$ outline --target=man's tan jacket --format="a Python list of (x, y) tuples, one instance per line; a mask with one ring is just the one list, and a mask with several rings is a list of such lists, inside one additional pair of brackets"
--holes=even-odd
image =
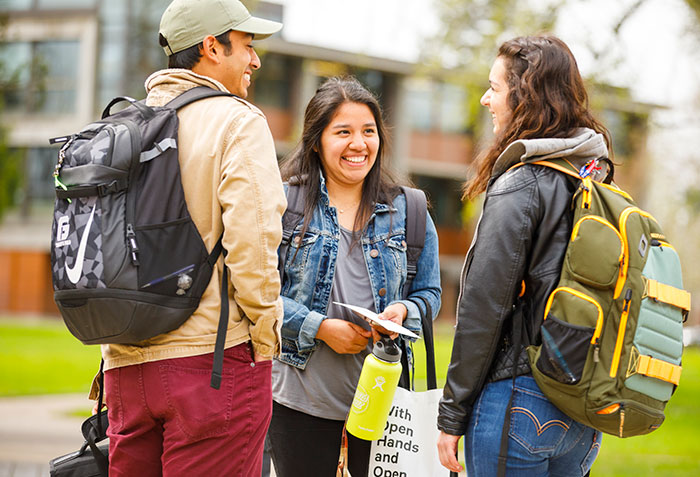
[[(225, 261), (229, 271), (229, 320), (225, 348), (251, 340), (255, 353), (263, 357), (271, 357), (278, 353), (283, 307), (279, 297), (280, 283), (277, 267), (277, 251), (282, 235), (281, 219), (286, 203), (271, 134), (265, 118), (260, 110), (244, 100), (230, 97), (213, 97), (196, 102), (177, 111), (180, 122), (178, 145), (181, 174), (186, 202), (191, 216), (208, 250), (212, 249), (223, 231), (223, 244), (227, 253)], [(106, 369), (165, 359), (213, 353), (220, 310), (220, 283), (224, 258), (220, 258), (214, 269), (212, 278), (195, 313), (178, 329), (135, 345), (101, 345)], [(146, 80), (147, 104), (151, 106), (163, 105), (184, 91), (200, 85), (227, 91), (221, 83), (188, 70), (170, 69), (156, 72)]]

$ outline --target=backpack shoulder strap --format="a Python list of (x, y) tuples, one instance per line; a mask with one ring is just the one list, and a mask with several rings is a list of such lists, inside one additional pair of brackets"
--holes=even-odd
[(408, 274), (406, 283), (404, 287), (404, 295), (407, 295), (411, 284), (417, 272), (417, 262), (422, 252), (425, 241), (425, 235), (427, 216), (427, 200), (425, 194), (422, 190), (403, 186), (401, 188), (406, 198), (406, 228), (407, 258), (407, 270)]
[[(554, 159), (550, 159), (528, 162), (530, 164), (535, 164), (551, 168), (559, 171), (579, 181), (582, 180), (581, 172), (570, 162), (563, 158), (558, 158)], [(596, 161), (605, 163), (607, 166), (606, 176), (602, 179), (594, 179), (606, 184), (611, 184), (614, 177), (614, 164), (608, 157), (601, 157)], [(510, 167), (508, 170), (516, 168), (525, 164), (526, 163), (520, 162)]]
[[(417, 273), (417, 263), (425, 244), (425, 235), (427, 220), (427, 201), (424, 191), (417, 189), (403, 186), (401, 187), (406, 199), (406, 213), (407, 275), (406, 283), (404, 285), (404, 298), (413, 301), (420, 311), (422, 333), (426, 350), (426, 368), (428, 383), (428, 389), (436, 389), (436, 382), (432, 319), (433, 321), (432, 311), (429, 302), (421, 297), (407, 298), (413, 280)], [(398, 385), (406, 389), (412, 389), (414, 381), (413, 376), (413, 361), (409, 363), (407, 351), (408, 343), (402, 338), (401, 342), (402, 352), (402, 371)], [(423, 303), (425, 310), (420, 306), (419, 302)]]
[(579, 173), (573, 165), (569, 161), (562, 159), (552, 159), (548, 160), (543, 160), (531, 162), (531, 164), (539, 165), (551, 168), (570, 176), (575, 178), (580, 181), (581, 177)]
[(510, 171), (526, 164), (532, 164), (539, 165), (551, 168), (570, 176), (575, 178), (581, 181), (581, 177), (575, 167), (567, 161), (563, 159), (550, 159), (548, 160), (543, 160), (528, 162), (520, 162), (513, 165), (506, 171)]
[(286, 255), (293, 232), (296, 227), (302, 219), (304, 214), (304, 207), (306, 195), (306, 188), (303, 184), (289, 182), (287, 193), (287, 208), (282, 217), (283, 232), (278, 254), (278, 270), (282, 279), (284, 267), (284, 259)]
[(287, 196), (287, 208), (282, 218), (283, 226), (283, 233), (282, 242), (288, 244), (291, 239), (291, 236), (294, 230), (303, 217), (306, 194), (306, 187), (302, 185), (289, 183), (288, 187)]
[[(215, 389), (220, 389), (223, 371), (224, 350), (229, 318), (228, 285), (228, 269), (224, 259), (222, 270), (222, 277), (220, 285), (220, 313), (216, 336), (210, 385)], [(176, 110), (197, 101), (206, 98), (220, 96), (228, 96), (235, 97), (230, 93), (214, 89), (204, 86), (200, 86), (191, 89), (181, 94), (166, 104), (165, 106)], [(212, 268), (220, 255), (226, 256), (226, 252), (222, 245), (223, 233), (222, 234), (210, 253), (207, 260)]]
[(165, 106), (176, 110), (199, 100), (206, 98), (220, 96), (224, 96), (237, 97), (230, 93), (204, 86), (197, 86), (181, 94), (166, 104)]

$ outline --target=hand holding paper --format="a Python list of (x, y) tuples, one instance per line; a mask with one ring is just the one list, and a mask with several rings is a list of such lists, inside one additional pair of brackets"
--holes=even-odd
[(406, 328), (392, 321), (379, 318), (377, 314), (365, 308), (353, 305), (336, 302), (334, 304), (348, 308), (363, 318), (371, 324), (375, 324), (382, 327), (386, 330), (392, 332), (397, 333), (417, 339), (419, 336)]

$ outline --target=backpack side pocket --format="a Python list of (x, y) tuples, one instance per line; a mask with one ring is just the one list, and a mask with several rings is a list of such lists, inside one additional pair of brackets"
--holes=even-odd
[(585, 215), (578, 220), (572, 229), (571, 242), (568, 247), (565, 261), (565, 265), (573, 278), (583, 284), (598, 288), (608, 288), (616, 283), (619, 275), (620, 266), (624, 258), (625, 249), (621, 235), (615, 227), (608, 221), (598, 215)]

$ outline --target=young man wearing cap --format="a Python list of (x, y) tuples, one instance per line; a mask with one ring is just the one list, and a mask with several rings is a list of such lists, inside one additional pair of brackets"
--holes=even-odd
[[(238, 97), (219, 96), (200, 100), (179, 110), (179, 158), (183, 186), (189, 212), (209, 251), (222, 235), (226, 255), (215, 264), (213, 276), (196, 312), (179, 328), (136, 345), (103, 345), (106, 401), (110, 420), (110, 476), (191, 475), (261, 475), (263, 442), (271, 416), (271, 358), (278, 352), (282, 310), (276, 252), (282, 236), (281, 219), (286, 203), (271, 134), (263, 114), (246, 100), (252, 72), (261, 66), (251, 40), (265, 38), (281, 29), (281, 24), (253, 17), (238, 0), (174, 0), (164, 13), (160, 25), (160, 43), (168, 56), (169, 68), (153, 73), (146, 81), (147, 105), (162, 106), (188, 89), (201, 86), (232, 93)], [(209, 386), (221, 302), (219, 286), (224, 265), (229, 271), (229, 321), (226, 337), (222, 383), (218, 390)]]

